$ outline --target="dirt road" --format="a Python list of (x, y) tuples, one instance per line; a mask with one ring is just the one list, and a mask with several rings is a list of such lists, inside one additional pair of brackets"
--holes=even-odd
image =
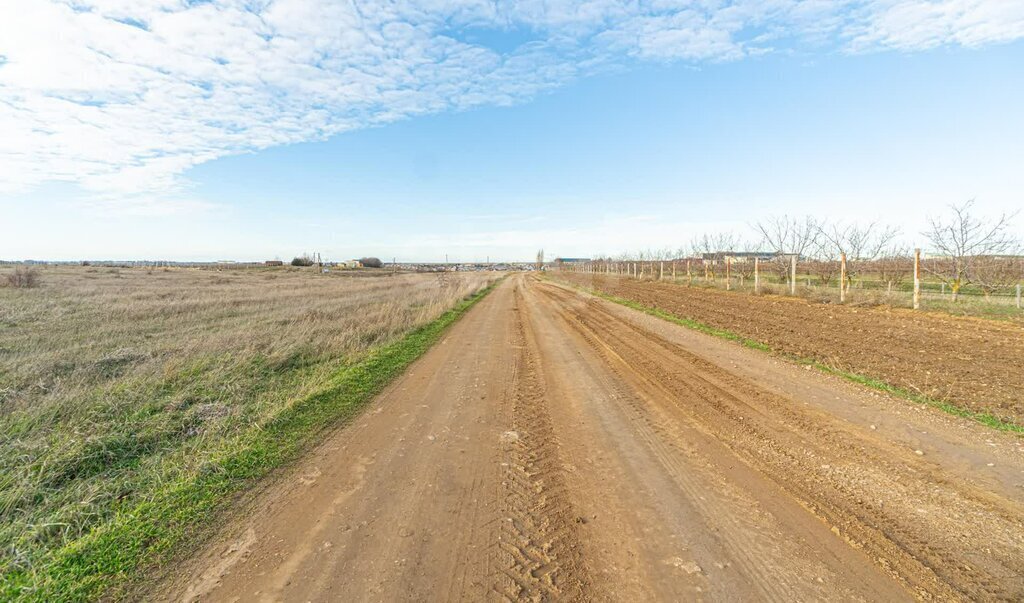
[(563, 600), (799, 600), (1022, 599), (1024, 591), (1024, 440), (897, 400), (531, 277), (516, 275), (479, 304), (354, 423), (338, 431), (279, 483), (259, 497), (250, 513), (229, 525), (215, 543), (154, 588), (147, 598), (224, 601)]

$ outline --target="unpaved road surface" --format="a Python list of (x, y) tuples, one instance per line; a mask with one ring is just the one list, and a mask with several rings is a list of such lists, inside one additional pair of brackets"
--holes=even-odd
[(642, 281), (607, 274), (555, 273), (557, 278), (733, 332), (765, 344), (779, 352), (814, 359), (840, 369), (872, 377), (914, 392), (1024, 424), (1024, 323), (957, 317), (946, 314), (885, 307), (864, 307), (817, 303), (797, 298), (770, 295), (762, 296), (685, 286), (668, 282)]
[(145, 599), (232, 601), (647, 600), (1021, 600), (1024, 592), (1024, 440), (830, 378), (732, 343), (717, 340), (546, 281), (515, 275), (474, 308), (352, 424), (339, 430), (227, 527), (212, 545), (157, 585)]

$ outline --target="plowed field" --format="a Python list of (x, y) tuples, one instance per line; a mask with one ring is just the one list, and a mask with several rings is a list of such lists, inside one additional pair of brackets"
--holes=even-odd
[(768, 345), (771, 349), (798, 357), (813, 359), (837, 369), (870, 377), (909, 391), (979, 412), (985, 412), (1024, 425), (1024, 327), (1018, 324), (883, 307), (857, 307), (812, 303), (804, 300), (777, 296), (757, 296), (603, 275), (561, 273), (556, 278), (716, 327)]

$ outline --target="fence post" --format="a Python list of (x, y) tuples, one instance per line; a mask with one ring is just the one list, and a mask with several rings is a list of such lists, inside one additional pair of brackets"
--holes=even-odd
[(791, 295), (796, 295), (796, 276), (797, 258), (796, 254), (791, 254), (791, 268), (790, 272), (791, 280)]
[(913, 309), (918, 310), (920, 306), (920, 249), (916, 248), (914, 255), (914, 272), (913, 295)]
[(657, 280), (663, 280), (664, 272), (664, 262), (660, 260), (659, 265), (659, 279)]
[(731, 290), (731, 257), (727, 255), (726, 260), (726, 290)]
[(673, 259), (672, 266), (672, 278), (674, 282), (676, 278), (676, 263)]
[(691, 260), (687, 259), (686, 262), (686, 268), (688, 283), (688, 285), (692, 285)]
[(759, 273), (759, 258), (755, 257), (754, 260), (754, 290), (755, 294), (759, 293), (760, 286)]
[(845, 301), (846, 278), (847, 268), (847, 262), (846, 253), (842, 251), (841, 256), (841, 269), (840, 292), (840, 303), (844, 303)]
[(1017, 309), (1022, 309), (1022, 286), (1019, 282), (1016, 286), (1016, 305)]

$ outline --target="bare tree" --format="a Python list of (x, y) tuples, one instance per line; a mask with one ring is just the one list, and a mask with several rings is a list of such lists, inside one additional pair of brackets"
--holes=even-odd
[(974, 284), (983, 291), (986, 298), (999, 291), (1009, 289), (1022, 280), (1021, 262), (1018, 258), (991, 256), (982, 256), (975, 259), (971, 272), (971, 278)]
[(960, 289), (978, 279), (980, 264), (987, 258), (1015, 253), (1020, 244), (1010, 231), (1010, 224), (1015, 214), (1002, 214), (992, 222), (977, 218), (972, 213), (973, 199), (960, 205), (951, 205), (948, 215), (929, 218), (929, 228), (923, 234), (943, 261), (935, 263), (929, 271), (951, 287), (953, 301), (957, 300)]
[(874, 221), (865, 225), (853, 223), (847, 224), (842, 223), (822, 224), (819, 228), (819, 248), (829, 256), (819, 259), (835, 262), (842, 253), (847, 256), (847, 284), (852, 283), (854, 277), (858, 275), (865, 264), (874, 260), (893, 242), (900, 233), (900, 228), (893, 226), (885, 226)]
[[(732, 270), (739, 276), (741, 285), (746, 280), (753, 277), (754, 271), (754, 260), (749, 257), (744, 257), (735, 259), (732, 265)], [(758, 246), (755, 241), (737, 239), (737, 242), (734, 251), (748, 252), (755, 251)]]
[(735, 249), (738, 240), (734, 233), (728, 232), (719, 232), (721, 233), (704, 234), (694, 239), (691, 243), (692, 254), (696, 257), (703, 259), (704, 268), (713, 280), (716, 276), (716, 269), (719, 263), (724, 261), (724, 256)]
[(810, 216), (800, 218), (784, 215), (771, 217), (758, 222), (754, 226), (755, 230), (761, 235), (763, 244), (769, 247), (776, 255), (775, 266), (783, 281), (788, 281), (789, 275), (788, 269), (789, 255), (803, 256), (813, 251), (820, 234), (820, 229), (816, 220)]
[(904, 246), (893, 244), (881, 252), (876, 260), (872, 264), (882, 282), (898, 286), (910, 275), (913, 269), (913, 259), (910, 254), (910, 250)]
[(544, 250), (540, 249), (537, 253), (535, 266), (537, 271), (542, 270), (544, 265)]

